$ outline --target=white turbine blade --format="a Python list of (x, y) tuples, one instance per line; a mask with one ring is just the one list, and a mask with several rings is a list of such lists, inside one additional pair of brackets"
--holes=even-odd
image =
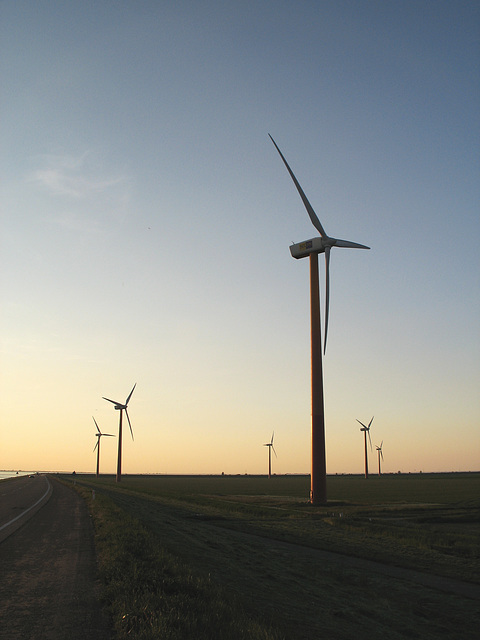
[(274, 432), (272, 432), (271, 444), (273, 445), (274, 436)]
[(334, 240), (334, 246), (344, 248), (351, 248), (366, 249), (370, 249), (370, 247), (361, 244), (343, 240), (339, 239), (331, 239)]
[(369, 429), (373, 421), (374, 417), (373, 415), (372, 418), (369, 423), (368, 428)]
[(362, 422), (357, 419), (356, 418), (357, 422), (359, 422), (367, 431), (368, 429)]
[(328, 237), (311, 205), (286, 160), (273, 138), (270, 134), (268, 134), (277, 150), (285, 165), (298, 191), (310, 218), (313, 225), (319, 232), (322, 237), (326, 238)]
[(104, 436), (115, 437), (117, 437), (113, 434), (102, 433), (101, 435)]
[(370, 431), (371, 430), (367, 429), (368, 436), (371, 450), (373, 449), (372, 444), (372, 443), (370, 435)]
[(109, 399), (105, 397), (101, 397), (104, 399), (116, 405), (122, 406), (122, 404), (116, 401)]
[(93, 450), (94, 453), (95, 451), (99, 445), (99, 440), (97, 440), (97, 442)]
[(383, 446), (383, 440), (381, 441), (380, 450), (381, 450)]
[(380, 450), (380, 454), (382, 461), (383, 459), (383, 453), (381, 449)]
[(325, 249), (325, 255), (326, 277), (325, 302), (325, 325), (324, 348), (324, 355), (326, 351), (327, 337), (328, 331), (329, 309), (329, 282), (330, 278), (329, 274), (330, 254), (331, 247), (327, 246)]
[(124, 406), (126, 407), (127, 406), (130, 399), (136, 386), (136, 382), (135, 384), (126, 400), (126, 401)]
[(128, 417), (128, 412), (126, 406), (125, 408), (125, 413), (127, 418), (131, 433), (132, 439), (133, 441), (134, 439), (133, 432), (129, 416)]
[(274, 447), (272, 443), (272, 448), (276, 458), (277, 457), (279, 457), (277, 455)]
[(101, 432), (96, 421), (94, 417), (92, 416), (93, 419), (96, 426), (98, 432), (101, 433)]

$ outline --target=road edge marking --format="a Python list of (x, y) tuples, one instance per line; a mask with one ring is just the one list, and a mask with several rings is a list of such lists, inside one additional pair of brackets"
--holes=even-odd
[[(23, 523), (18, 523), (19, 520), (23, 518), (36, 507), (41, 504), (44, 500), (49, 498), (53, 490), (52, 486), (47, 476), (43, 476), (47, 483), (47, 488), (45, 492), (36, 502), (14, 518), (0, 527), (0, 533), (6, 529), (12, 526), (16, 522), (20, 525)], [(18, 527), (15, 527), (3, 537), (0, 534), (0, 542), (7, 538), (10, 534), (17, 530)], [(33, 513), (30, 515), (34, 515)]]

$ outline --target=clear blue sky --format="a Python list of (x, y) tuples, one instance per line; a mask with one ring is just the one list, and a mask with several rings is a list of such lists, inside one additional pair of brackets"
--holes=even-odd
[[(363, 471), (363, 439), (356, 419), (366, 422), (374, 415), (372, 442), (384, 441), (385, 471), (478, 470), (480, 457), (479, 222), (479, 4), (470, 1), (168, 2), (43, 2), (5, 0), (0, 4), (1, 126), (1, 320), (0, 467), (88, 471), (95, 468), (95, 417), (102, 430), (116, 434), (118, 414), (101, 396), (124, 400), (136, 381), (130, 407), (136, 442), (124, 438), (124, 472), (255, 473), (267, 471), (267, 443), (275, 429), (276, 473), (310, 471), (310, 381), (308, 260), (292, 260), (288, 246), (317, 234), (267, 133), (276, 139), (329, 235), (369, 245), (371, 251), (332, 251), (329, 341), (324, 364), (328, 473)], [(102, 440), (102, 471), (115, 471), (116, 440)]]

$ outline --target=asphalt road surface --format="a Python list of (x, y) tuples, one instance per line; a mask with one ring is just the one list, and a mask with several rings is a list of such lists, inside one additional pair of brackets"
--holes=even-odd
[(0, 541), (12, 534), (15, 530), (19, 528), (41, 508), (41, 506), (47, 502), (52, 492), (52, 486), (46, 476), (34, 476), (23, 476), (6, 481), (0, 482)]
[(99, 600), (99, 584), (97, 580), (92, 524), (84, 501), (72, 490), (51, 477), (41, 475), (30, 478), (18, 478), (0, 482), (0, 640), (107, 640), (111, 637), (108, 621), (102, 612)]

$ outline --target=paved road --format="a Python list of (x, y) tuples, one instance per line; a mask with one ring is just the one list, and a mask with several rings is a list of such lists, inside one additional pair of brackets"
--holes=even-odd
[(51, 495), (29, 511), (32, 516), (17, 529), (0, 542), (0, 640), (108, 640), (110, 633), (108, 622), (103, 615), (99, 602), (99, 585), (97, 581), (92, 524), (84, 502), (75, 491), (65, 486), (52, 477), (39, 476), (32, 479), (17, 479), (0, 483), (0, 527), (36, 503), (51, 484)]
[(52, 491), (52, 487), (50, 482), (46, 476), (35, 475), (15, 478), (0, 483), (0, 542), (13, 533), (37, 512), (49, 499)]

